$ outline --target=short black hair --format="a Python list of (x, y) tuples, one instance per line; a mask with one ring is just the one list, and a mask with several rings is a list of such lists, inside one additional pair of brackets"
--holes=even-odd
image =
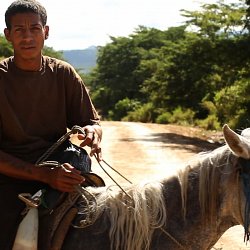
[(42, 21), (42, 25), (45, 26), (47, 22), (47, 14), (46, 10), (38, 1), (34, 0), (16, 0), (9, 6), (5, 13), (5, 21), (7, 29), (11, 30), (11, 18), (15, 15), (21, 13), (30, 13), (28, 12), (34, 13), (40, 15), (41, 21)]

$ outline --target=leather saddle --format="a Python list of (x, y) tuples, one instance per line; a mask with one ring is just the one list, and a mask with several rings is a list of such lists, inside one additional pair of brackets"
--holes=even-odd
[[(78, 210), (75, 205), (80, 198), (81, 194), (77, 192), (72, 193), (61, 193), (60, 196), (52, 208), (53, 201), (50, 205), (45, 207), (41, 206), (39, 209), (39, 225), (38, 250), (60, 250), (63, 244), (64, 239), (73, 220), (77, 214)], [(91, 172), (92, 173), (84, 173), (85, 180), (84, 187), (90, 186), (97, 187), (105, 186), (103, 179), (96, 174)], [(53, 199), (54, 194), (47, 198), (47, 202), (50, 202), (49, 199)], [(56, 195), (58, 196), (58, 191), (56, 191)]]

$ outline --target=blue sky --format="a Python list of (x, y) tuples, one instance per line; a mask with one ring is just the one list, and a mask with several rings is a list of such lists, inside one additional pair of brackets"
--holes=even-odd
[[(169, 27), (181, 25), (185, 19), (180, 15), (180, 9), (193, 10), (198, 9), (202, 3), (213, 3), (217, 0), (202, 0), (200, 1), (192, 0), (107, 0), (40, 0), (46, 9), (48, 16), (48, 24), (50, 27), (50, 38), (46, 41), (46, 45), (50, 46), (57, 50), (68, 49), (83, 49), (93, 45), (104, 45), (110, 41), (109, 36), (127, 36), (132, 33), (139, 25), (143, 25), (147, 27), (153, 27), (158, 29), (165, 30)], [(1, 0), (0, 15), (0, 33), (3, 33), (3, 29), (5, 28), (4, 15), (6, 9), (11, 4), (12, 0)], [(238, 1), (225, 0), (225, 2), (236, 2)]]

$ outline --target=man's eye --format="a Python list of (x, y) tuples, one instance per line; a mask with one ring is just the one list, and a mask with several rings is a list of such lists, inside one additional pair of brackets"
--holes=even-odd
[(16, 27), (15, 32), (22, 32), (23, 29), (21, 28), (17, 28)]
[(36, 31), (40, 31), (42, 29), (39, 27), (33, 27), (32, 30)]

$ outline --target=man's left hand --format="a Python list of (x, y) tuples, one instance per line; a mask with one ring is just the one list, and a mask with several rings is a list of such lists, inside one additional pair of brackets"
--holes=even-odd
[(101, 161), (102, 159), (101, 147), (100, 147), (102, 132), (101, 127), (98, 125), (88, 125), (82, 128), (85, 132), (85, 134), (78, 134), (78, 139), (82, 141), (80, 145), (81, 147), (88, 146), (91, 148), (90, 155), (91, 157), (95, 154), (97, 158), (98, 161)]

